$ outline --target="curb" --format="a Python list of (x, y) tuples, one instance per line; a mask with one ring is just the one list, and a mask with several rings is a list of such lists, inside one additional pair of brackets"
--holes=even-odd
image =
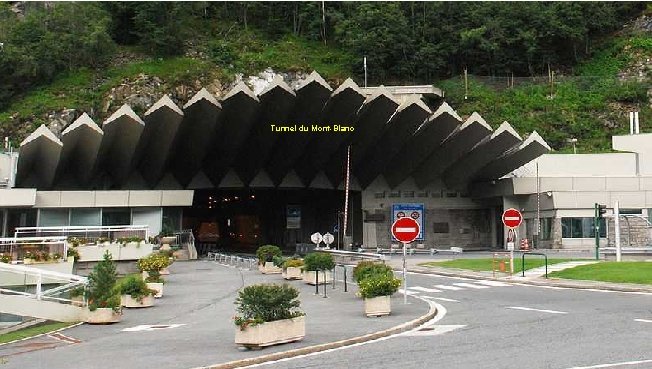
[[(566, 280), (557, 279), (539, 280), (518, 280), (501, 278), (500, 280), (507, 283), (520, 284), (536, 286), (545, 286), (567, 288), (572, 289), (595, 290), (620, 292), (639, 293), (652, 293), (652, 287), (634, 285), (630, 286), (624, 285), (599, 284), (599, 282), (587, 284)], [(408, 269), (408, 272), (422, 274), (439, 275), (453, 277), (459, 277), (479, 280), (494, 279), (491, 275), (482, 276), (484, 275), (469, 274), (462, 272), (452, 272), (434, 270)]]
[(26, 337), (21, 339), (16, 340), (3, 343), (0, 343), (0, 347), (11, 344), (23, 341), (48, 335), (61, 332), (65, 330), (73, 328), (78, 326), (84, 324), (84, 322), (77, 322), (65, 327), (57, 329), (52, 331), (46, 332), (36, 335), (30, 337)]
[(284, 351), (256, 357), (232, 361), (224, 363), (192, 368), (195, 369), (228, 369), (244, 367), (257, 364), (300, 356), (338, 348), (375, 340), (411, 330), (434, 318), (438, 313), (437, 309), (434, 305), (429, 304), (430, 307), (427, 313), (411, 321), (380, 331), (360, 336), (342, 340)]

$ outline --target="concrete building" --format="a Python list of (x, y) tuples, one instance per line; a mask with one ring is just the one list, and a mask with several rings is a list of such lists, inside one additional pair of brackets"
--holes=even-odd
[(389, 230), (394, 217), (415, 216), (423, 226), (418, 242), (426, 247), (502, 248), (505, 236), (500, 218), (503, 210), (510, 207), (522, 209), (527, 220), (519, 233), (532, 239), (538, 214), (541, 220), (539, 247), (591, 247), (590, 224), (583, 219), (592, 217), (594, 202), (611, 205), (618, 198), (622, 207), (638, 211), (644, 218), (652, 202), (652, 165), (648, 161), (652, 139), (646, 135), (614, 137), (614, 148), (632, 153), (584, 155), (555, 155), (535, 131), (523, 137), (505, 121), (494, 130), (477, 112), (464, 120), (441, 98), (441, 91), (428, 86), (360, 88), (350, 78), (335, 89), (315, 72), (293, 90), (279, 77), (258, 95), (241, 83), (219, 100), (203, 89), (181, 108), (165, 96), (140, 117), (124, 105), (99, 126), (84, 114), (57, 137), (43, 125), (22, 142), (18, 151), (0, 154), (0, 177), (7, 189), (0, 190), (1, 235), (11, 235), (18, 226), (87, 226), (137, 224), (150, 226), (150, 234), (192, 228), (202, 251), (213, 248), (247, 251), (269, 242), (293, 250), (297, 243), (308, 243), (312, 232), (340, 234), (343, 247), (360, 244), (369, 247), (389, 247), (393, 243)]

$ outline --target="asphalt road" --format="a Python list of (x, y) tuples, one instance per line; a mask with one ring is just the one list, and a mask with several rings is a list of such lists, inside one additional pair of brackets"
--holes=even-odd
[[(413, 332), (357, 346), (261, 365), (272, 368), (481, 368), (487, 369), (526, 368), (596, 368), (601, 367), (652, 368), (652, 294), (593, 291), (505, 284), (489, 281), (465, 280), (458, 278), (410, 274), (409, 292), (444, 306), (446, 315), (426, 330)], [(620, 364), (607, 366), (597, 366), (605, 364)]]

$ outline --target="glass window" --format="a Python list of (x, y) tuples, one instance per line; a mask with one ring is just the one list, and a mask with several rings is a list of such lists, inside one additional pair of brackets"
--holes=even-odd
[(131, 225), (131, 212), (130, 208), (104, 208), (102, 212), (102, 226), (112, 226)]
[(70, 226), (101, 226), (101, 209), (97, 208), (73, 208), (70, 212)]
[(552, 222), (553, 218), (541, 218), (540, 220), (541, 222), (541, 226), (540, 233), (541, 240), (551, 240), (552, 226)]
[[(595, 238), (594, 218), (590, 217), (583, 217), (581, 218), (562, 218), (562, 238)], [(606, 238), (606, 223), (603, 217), (600, 221), (600, 238)]]
[(161, 232), (168, 234), (177, 231), (181, 230), (182, 212), (182, 208), (167, 207), (163, 207), (162, 226)]
[(20, 227), (35, 227), (37, 220), (37, 209), (9, 209), (8, 213), (7, 224), (7, 236), (14, 236), (15, 228)]
[(406, 198), (413, 198), (414, 196), (414, 191), (404, 191), (403, 193), (403, 197)]
[(374, 194), (374, 198), (378, 199), (383, 198), (385, 198), (385, 192), (377, 192), (375, 193)]
[(621, 215), (641, 215), (642, 213), (642, 209), (623, 208), (622, 208), (618, 210)]
[(39, 209), (39, 218), (38, 222), (40, 227), (54, 227), (69, 226), (69, 209)]
[(401, 194), (400, 191), (393, 191), (395, 192), (390, 192), (389, 194), (389, 198), (396, 198), (400, 197)]
[(431, 197), (436, 198), (441, 198), (442, 196), (442, 191), (440, 190), (436, 191), (432, 191), (431, 193)]

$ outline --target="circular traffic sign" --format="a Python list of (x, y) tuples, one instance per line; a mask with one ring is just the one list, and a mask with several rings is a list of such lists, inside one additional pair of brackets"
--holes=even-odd
[(327, 232), (327, 233), (323, 235), (323, 242), (328, 246), (334, 242), (334, 236), (331, 234)]
[(518, 209), (511, 208), (504, 211), (502, 216), (502, 220), (505, 226), (509, 228), (518, 228), (521, 224), (523, 220), (522, 214)]
[(323, 236), (318, 232), (317, 232), (311, 235), (311, 241), (317, 245), (323, 241)]
[(393, 236), (399, 241), (403, 243), (409, 243), (415, 240), (418, 236), (420, 232), (420, 227), (418, 222), (410, 217), (403, 217), (398, 219), (392, 224), (391, 231)]

